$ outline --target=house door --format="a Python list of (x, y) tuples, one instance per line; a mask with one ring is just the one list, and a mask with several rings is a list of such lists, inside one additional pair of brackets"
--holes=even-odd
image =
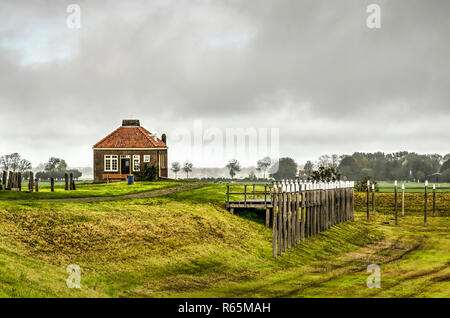
[(121, 174), (130, 174), (130, 158), (122, 158), (121, 161)]

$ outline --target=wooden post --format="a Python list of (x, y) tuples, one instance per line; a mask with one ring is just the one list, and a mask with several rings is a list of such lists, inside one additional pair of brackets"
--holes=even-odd
[(255, 199), (255, 184), (253, 184), (253, 197), (251, 198)]
[(433, 217), (435, 217), (436, 207), (436, 187), (434, 183), (433, 185)]
[(33, 192), (34, 186), (33, 181), (34, 183), (34, 173), (30, 171), (29, 180), (29, 192)]
[(12, 175), (12, 171), (9, 171), (8, 178), (8, 180), (7, 189), (11, 190), (12, 186), (12, 180), (13, 176)]
[(424, 214), (424, 226), (427, 226), (427, 207), (428, 191), (428, 182), (426, 179), (425, 184), (425, 197)]
[(266, 212), (265, 225), (266, 227), (270, 227), (270, 208), (267, 208), (266, 206)]
[(372, 213), (375, 214), (375, 186), (376, 185), (372, 184)]
[(342, 186), (342, 207), (343, 215), (342, 222), (345, 222), (347, 219), (347, 214), (346, 203), (347, 203), (345, 183), (343, 183)]
[(300, 229), (300, 239), (302, 242), (305, 238), (305, 190), (305, 185), (303, 184), (300, 185), (301, 189), (301, 202)]
[(306, 237), (310, 237), (311, 235), (311, 186), (309, 183), (306, 185), (305, 198), (306, 198), (305, 201), (306, 206), (305, 209), (306, 216), (305, 217), (305, 221)]
[(18, 174), (18, 188), (20, 192), (22, 189), (22, 175), (20, 171)]
[(228, 183), (227, 186), (227, 198), (226, 207), (228, 210), (230, 206), (229, 202), (229, 199), (230, 187)]
[(324, 192), (322, 184), (321, 185), (320, 183), (318, 192), (319, 194), (319, 199), (318, 201), (320, 214), (319, 215), (319, 232), (324, 231), (324, 207), (325, 209), (324, 200)]
[(35, 191), (38, 192), (39, 192), (39, 179), (36, 178), (35, 181)]
[(74, 190), (73, 185), (74, 181), (73, 177), (73, 173), (70, 173), (69, 178), (69, 188), (70, 190)]
[(300, 209), (301, 211), (300, 202), (300, 192), (299, 186), (300, 186), (297, 182), (296, 187), (296, 191), (295, 195), (296, 199), (295, 205), (296, 215), (296, 240), (297, 244), (300, 243), (301, 239), (301, 225), (300, 220), (301, 214)]
[(291, 212), (291, 198), (290, 187), (291, 186), (287, 185), (286, 200), (287, 209), (286, 213), (287, 221), (287, 248), (291, 248), (292, 242), (292, 231)]
[(394, 190), (395, 194), (394, 193), (395, 207), (395, 225), (398, 225), (398, 193), (397, 180), (395, 180)]
[(329, 189), (329, 185), (330, 184), (326, 183), (325, 194), (326, 213), (326, 229), (328, 230), (330, 227), (330, 204), (329, 200), (330, 196), (329, 197), (330, 192)]
[(264, 188), (264, 204), (266, 207), (267, 203), (266, 203), (267, 201), (267, 185), (265, 185)]
[(316, 233), (316, 197), (315, 184), (312, 184), (311, 197), (311, 236), (315, 235)]
[(402, 216), (404, 216), (404, 211), (405, 195), (405, 187), (403, 183), (402, 186)]
[(287, 248), (287, 206), (287, 194), (285, 190), (283, 190), (283, 232), (283, 252), (286, 252)]
[(352, 202), (351, 206), (352, 212), (352, 221), (355, 217), (355, 186), (353, 181), (350, 182), (351, 186), (350, 194), (352, 197)]
[(341, 216), (341, 222), (344, 222), (345, 220), (345, 190), (343, 182), (341, 184)]
[(368, 179), (367, 184), (367, 222), (371, 221), (370, 220), (369, 209), (369, 201), (370, 189), (369, 191), (370, 186), (370, 182)]
[(245, 185), (244, 188), (244, 207), (247, 207), (247, 185)]
[(273, 257), (276, 258), (277, 256), (277, 236), (278, 238), (277, 229), (277, 198), (276, 189), (274, 186), (273, 193), (273, 200), (272, 217), (273, 237), (273, 242), (272, 240), (273, 248)]
[(277, 238), (278, 246), (278, 255), (282, 255), (283, 247), (282, 239), (283, 235), (282, 226), (282, 215), (283, 211), (282, 207), (283, 203), (282, 192), (282, 188), (279, 188), (276, 195), (277, 195), (278, 210), (277, 213), (277, 221), (278, 229), (277, 234), (278, 240)]
[(53, 177), (51, 178), (50, 179), (51, 192), (54, 192), (54, 178)]
[(69, 176), (66, 172), (65, 174), (65, 191), (68, 191), (69, 189)]
[(315, 186), (314, 195), (314, 220), (315, 224), (314, 225), (315, 227), (314, 232), (316, 236), (319, 232), (319, 216), (320, 212), (319, 199), (319, 194), (318, 185), (316, 182)]
[(7, 171), (3, 171), (2, 182), (3, 186), (3, 190), (6, 190), (7, 184)]
[(331, 183), (330, 184), (331, 189), (330, 192), (330, 203), (331, 207), (330, 216), (331, 214), (330, 226), (334, 226), (335, 224), (335, 203), (334, 199), (335, 187), (335, 183), (333, 182)]

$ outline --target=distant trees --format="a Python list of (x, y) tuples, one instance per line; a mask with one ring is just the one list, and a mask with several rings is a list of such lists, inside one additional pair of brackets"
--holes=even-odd
[(357, 152), (352, 155), (347, 155), (343, 156), (337, 168), (338, 172), (347, 179), (354, 180), (360, 180), (367, 176), (371, 176), (376, 180), (424, 180), (434, 173), (439, 171), (443, 172), (441, 165), (443, 161), (443, 157), (438, 154), (431, 154), (423, 155), (404, 151), (388, 154), (380, 152), (372, 153), (359, 153)]
[(229, 161), (229, 162), (226, 166), (226, 167), (229, 171), (229, 173), (232, 179), (233, 179), (237, 172), (239, 172), (241, 168), (238, 161), (235, 159), (233, 159)]
[(177, 173), (181, 170), (181, 166), (179, 162), (173, 162), (171, 166), (172, 173), (173, 171), (175, 174), (175, 178), (177, 178)]
[(305, 164), (303, 169), (307, 178), (311, 177), (313, 172), (313, 168), (314, 166), (313, 164), (309, 159)]
[(440, 180), (443, 182), (450, 182), (450, 169), (447, 169), (441, 173)]
[(270, 176), (276, 179), (276, 180), (285, 179), (292, 179), (296, 177), (297, 173), (297, 164), (293, 159), (288, 157), (283, 157), (285, 158), (280, 158), (278, 162), (273, 165), (270, 169)]
[(254, 171), (252, 171), (254, 170), (250, 171), (249, 176), (246, 178), (250, 181), (256, 181), (258, 179)]
[(53, 157), (51, 157), (44, 166), (44, 171), (36, 172), (36, 178), (44, 180), (49, 180), (50, 178), (59, 179), (59, 180), (64, 179), (66, 173), (69, 174), (73, 174), (74, 180), (79, 178), (83, 175), (79, 170), (73, 169), (68, 169), (68, 165), (64, 159)]
[(25, 159), (21, 158), (21, 156), (17, 153), (13, 153), (9, 155), (0, 156), (0, 166), (2, 170), (17, 172), (25, 172), (31, 170), (32, 168), (31, 162)]
[(311, 177), (309, 178), (310, 180), (326, 182), (337, 181), (341, 180), (340, 179), (340, 173), (337, 172), (336, 168), (330, 166), (324, 167), (326, 166), (320, 166), (318, 170), (314, 171), (313, 172)]
[(54, 157), (51, 157), (45, 165), (45, 171), (50, 172), (59, 171), (63, 171), (67, 170), (67, 163), (62, 159)]
[(265, 174), (268, 169), (270, 166), (272, 162), (270, 157), (264, 157), (263, 159), (259, 160), (258, 159), (257, 166), (256, 170), (259, 172), (263, 171), (263, 178), (265, 178)]
[(188, 161), (186, 161), (183, 166), (182, 170), (186, 173), (186, 178), (188, 178), (190, 172), (192, 172), (193, 164)]
[(440, 170), (441, 173), (446, 171), (446, 170), (450, 169), (450, 158), (444, 162), (441, 167)]

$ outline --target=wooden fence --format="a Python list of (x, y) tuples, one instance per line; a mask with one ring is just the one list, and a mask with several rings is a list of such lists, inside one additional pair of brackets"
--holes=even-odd
[(275, 182), (273, 188), (273, 211), (272, 215), (273, 235), (273, 257), (280, 256), (290, 248), (296, 245), (306, 238), (317, 234), (328, 229), (333, 226), (339, 223), (354, 219), (354, 182), (305, 183), (301, 183), (289, 181), (287, 182)]
[[(7, 171), (3, 171), (1, 175), (0, 190), (5, 190), (22, 191), (22, 172), (15, 172), (9, 171), (9, 177)], [(39, 192), (39, 178), (34, 179), (34, 173), (29, 171), (29, 176), (28, 191), (30, 193), (34, 191)], [(66, 172), (65, 177), (65, 190), (76, 190), (76, 186), (75, 181), (73, 177), (73, 173), (67, 174)], [(50, 178), (50, 184), (51, 192), (54, 192), (55, 189), (54, 184), (55, 186), (54, 178)]]
[[(372, 209), (372, 213), (375, 213), (376, 209), (375, 189), (375, 185), (369, 181), (367, 183), (367, 195), (366, 199), (367, 207), (366, 214), (367, 212), (367, 221), (371, 220), (370, 219), (370, 205)], [(393, 201), (394, 208), (395, 224), (398, 225), (399, 198), (398, 200), (399, 193), (398, 184), (396, 180), (393, 187), (379, 187), (379, 189), (394, 189), (394, 203)], [(428, 207), (429, 185), (426, 180), (423, 187), (408, 187), (408, 189), (424, 189), (424, 225), (427, 226)], [(436, 198), (437, 190), (444, 190), (450, 189), (449, 187), (440, 187), (438, 189), (434, 183), (431, 190), (432, 194), (432, 216), (435, 217), (436, 215)], [(404, 216), (405, 214), (405, 193), (406, 187), (403, 183), (401, 186), (401, 215)]]

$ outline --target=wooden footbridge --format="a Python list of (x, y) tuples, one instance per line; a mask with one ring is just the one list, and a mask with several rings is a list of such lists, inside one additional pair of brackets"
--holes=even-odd
[(244, 185), (244, 192), (232, 192), (228, 184), (227, 189), (227, 208), (232, 214), (236, 208), (255, 209), (266, 209), (265, 223), (268, 228), (272, 222), (273, 236), (273, 257), (277, 257), (306, 238), (326, 230), (339, 223), (353, 219), (354, 203), (354, 182), (333, 182), (305, 183), (291, 180), (283, 181), (267, 185), (251, 185), (251, 192), (247, 191), (249, 185)]

